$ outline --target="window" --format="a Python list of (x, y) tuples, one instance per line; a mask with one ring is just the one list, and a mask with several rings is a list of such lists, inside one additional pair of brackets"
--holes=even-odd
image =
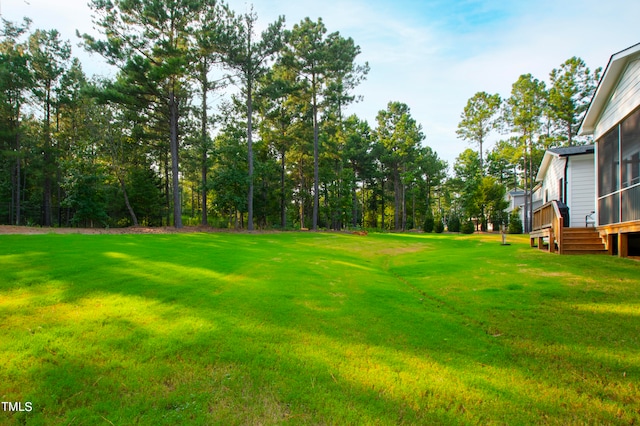
[(640, 110), (637, 110), (621, 123), (621, 149), (622, 159), (621, 163), (622, 167), (622, 188), (626, 188), (640, 183)]
[(564, 180), (562, 177), (558, 182), (558, 200), (564, 203), (567, 201), (565, 201), (564, 192)]
[(603, 137), (598, 142), (598, 194), (600, 198), (618, 190), (619, 186), (619, 134), (618, 125)]

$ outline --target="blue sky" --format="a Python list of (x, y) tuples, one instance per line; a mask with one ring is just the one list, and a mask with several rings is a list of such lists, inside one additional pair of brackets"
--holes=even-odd
[[(522, 74), (531, 73), (538, 79), (548, 81), (549, 72), (573, 56), (581, 57), (591, 69), (605, 67), (612, 54), (640, 42), (637, 20), (640, 15), (640, 2), (625, 0), (539, 0), (535, 2), (520, 0), (505, 1), (501, 0), (315, 0), (254, 0), (253, 5), (263, 26), (284, 14), (289, 28), (307, 16), (314, 20), (321, 17), (330, 32), (339, 31), (344, 37), (352, 37), (362, 50), (359, 61), (368, 61), (371, 68), (368, 79), (357, 88), (357, 95), (364, 95), (364, 101), (351, 106), (348, 110), (375, 125), (376, 112), (386, 108), (388, 101), (400, 101), (410, 106), (413, 116), (423, 127), (427, 144), (452, 165), (457, 155), (471, 145), (456, 138), (455, 130), (466, 101), (480, 90), (508, 97), (513, 83)], [(34, 20), (33, 28), (56, 28), (75, 45), (75, 30), (93, 33), (87, 0), (68, 0), (57, 2), (49, 0), (0, 0), (0, 6), (3, 18), (15, 21), (26, 15)], [(88, 56), (74, 46), (74, 54), (80, 58), (87, 73), (102, 73), (103, 69), (98, 58)], [(252, 3), (240, 0), (227, 0), (236, 12), (246, 11)], [(504, 136), (497, 134), (490, 138), (496, 140)]]

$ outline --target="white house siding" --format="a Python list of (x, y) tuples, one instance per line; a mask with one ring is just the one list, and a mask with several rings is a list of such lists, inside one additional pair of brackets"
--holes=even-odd
[(560, 157), (554, 155), (551, 161), (543, 180), (541, 192), (543, 204), (544, 203), (554, 200), (560, 200), (559, 184), (559, 180), (564, 178), (564, 167), (566, 158)]
[(638, 106), (637, 101), (640, 97), (640, 80), (637, 75), (640, 75), (640, 58), (629, 63), (622, 75), (619, 82), (612, 94), (607, 105), (600, 118), (594, 132), (594, 140), (598, 139), (620, 121), (634, 110)]
[(570, 227), (585, 227), (585, 216), (589, 214), (595, 210), (595, 176), (594, 155), (590, 155), (581, 155), (569, 157), (568, 182), (568, 204), (570, 207)]
[(511, 212), (517, 208), (519, 208), (519, 216), (522, 223), (524, 223), (524, 191), (517, 190), (519, 191), (512, 191), (507, 194), (507, 201), (509, 202), (509, 206), (507, 209), (507, 213), (511, 214)]
[(532, 199), (533, 209), (534, 211), (540, 207), (544, 204), (542, 192), (542, 188), (540, 186), (538, 189), (534, 191), (532, 195)]

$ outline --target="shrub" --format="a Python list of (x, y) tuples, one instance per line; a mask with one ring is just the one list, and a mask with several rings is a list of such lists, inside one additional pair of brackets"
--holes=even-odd
[(437, 218), (435, 221), (434, 228), (434, 232), (439, 233), (443, 233), (445, 228), (444, 225), (444, 224), (441, 218)]
[(429, 233), (433, 232), (434, 228), (435, 220), (433, 214), (429, 211), (428, 210), (425, 220), (423, 230), (425, 233)]
[(460, 232), (464, 234), (473, 234), (475, 230), (475, 226), (473, 222), (470, 220), (464, 222), (461, 226)]
[(523, 234), (523, 224), (519, 214), (519, 209), (514, 209), (516, 210), (512, 211), (509, 217), (509, 222), (507, 230), (509, 234)]
[(452, 214), (449, 218), (447, 225), (448, 231), (451, 232), (460, 232), (461, 225), (460, 220), (460, 219), (456, 214)]

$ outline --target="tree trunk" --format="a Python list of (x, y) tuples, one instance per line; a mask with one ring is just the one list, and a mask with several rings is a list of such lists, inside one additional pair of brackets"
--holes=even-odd
[(17, 156), (16, 163), (16, 191), (15, 214), (15, 224), (19, 226), (21, 222), (21, 193), (20, 188), (21, 180), (21, 176), (20, 143), (20, 136), (19, 131), (16, 136), (16, 152)]
[(11, 166), (10, 169), (11, 191), (11, 197), (8, 215), (9, 223), (11, 225), (15, 224), (15, 212), (16, 200), (17, 172), (15, 167)]
[(253, 194), (254, 190), (253, 173), (254, 172), (253, 157), (252, 130), (252, 84), (251, 77), (247, 77), (247, 98), (246, 102), (247, 110), (247, 136), (248, 158), (248, 173), (249, 185), (247, 202), (248, 208), (248, 230), (250, 231), (254, 230), (253, 215)]
[(179, 229), (183, 227), (181, 213), (181, 202), (179, 182), (178, 133), (178, 107), (174, 90), (170, 94), (169, 104), (170, 114), (170, 139), (172, 178), (173, 201), (174, 223), (174, 227)]
[(129, 213), (131, 217), (132, 221), (134, 227), (138, 227), (139, 225), (137, 217), (130, 203), (126, 189), (125, 183), (123, 178), (120, 176), (118, 176), (118, 180), (121, 186), (123, 193), (125, 204)]
[(62, 213), (61, 202), (62, 198), (61, 177), (61, 172), (60, 167), (56, 163), (56, 191), (57, 195), (56, 204), (58, 227), (62, 227)]
[(285, 160), (286, 150), (282, 147), (281, 156), (281, 173), (280, 180), (281, 178), (280, 186), (281, 192), (280, 199), (281, 221), (281, 227), (282, 229), (286, 228), (286, 208), (285, 185)]
[(325, 221), (325, 227), (328, 228), (334, 229), (335, 225), (335, 218), (331, 209), (329, 205), (329, 193), (328, 188), (326, 182), (323, 186), (324, 194), (324, 208), (326, 220)]
[(165, 149), (163, 154), (164, 166), (164, 176), (165, 196), (166, 218), (165, 216), (166, 221), (166, 225), (169, 226), (170, 222), (171, 210), (170, 192), (169, 173), (169, 154)]
[[(55, 161), (56, 178), (55, 182), (56, 188), (56, 196), (57, 194), (56, 203), (57, 217), (58, 227), (62, 227), (62, 213), (61, 202), (62, 198), (61, 177), (61, 171), (59, 161)], [(57, 134), (60, 130), (59, 121), (59, 108), (57, 108), (55, 112), (56, 126), (55, 130)], [(59, 140), (56, 140), (56, 150), (58, 156), (61, 152)]]
[(366, 211), (365, 208), (366, 204), (365, 193), (365, 188), (366, 184), (364, 179), (362, 182), (362, 216), (361, 225), (364, 229), (366, 227), (365, 224), (365, 215)]
[(533, 202), (533, 177), (532, 173), (533, 169), (532, 164), (532, 157), (533, 153), (532, 148), (532, 140), (530, 137), (529, 144), (529, 201), (529, 207), (528, 228), (530, 233), (532, 230), (533, 205), (532, 200)]
[(416, 204), (415, 190), (412, 190), (412, 229), (416, 229), (416, 216), (415, 212)]
[(190, 218), (194, 218), (195, 213), (196, 201), (196, 191), (194, 186), (192, 183), (191, 188), (191, 209)]
[(352, 225), (355, 229), (357, 227), (358, 219), (358, 210), (357, 205), (358, 201), (357, 196), (357, 185), (354, 185), (352, 189), (352, 201), (353, 205), (352, 212)]
[[(524, 209), (523, 214), (524, 224), (524, 233), (528, 233), (532, 230), (529, 229), (529, 222), (528, 218), (529, 212), (529, 202), (528, 189), (529, 185), (528, 180), (529, 178), (527, 166), (527, 144), (524, 148), (523, 166), (525, 174), (524, 183)], [(527, 143), (525, 140), (525, 144)]]
[(299, 211), (300, 223), (300, 228), (305, 228), (305, 224), (304, 220), (305, 218), (304, 213), (305, 205), (304, 201), (303, 194), (305, 190), (304, 173), (304, 159), (301, 157), (299, 169), (300, 187), (299, 197), (300, 201)]
[(482, 135), (479, 142), (480, 163), (481, 175), (483, 178), (485, 175), (484, 165), (483, 152), (483, 146)]
[(381, 228), (384, 229), (385, 227), (385, 182), (383, 178), (382, 182), (381, 201)]
[(401, 186), (402, 195), (401, 199), (402, 199), (401, 209), (402, 207), (401, 213), (402, 211), (401, 218), (401, 228), (404, 232), (406, 229), (407, 214), (406, 209), (406, 187), (403, 183)]
[(401, 195), (401, 188), (400, 175), (399, 170), (395, 166), (394, 173), (394, 227), (395, 231), (400, 230), (400, 221), (401, 215), (400, 217), (401, 209), (400, 211)]
[(201, 223), (204, 227), (208, 225), (207, 198), (207, 179), (208, 165), (207, 152), (208, 148), (207, 143), (207, 97), (209, 85), (208, 83), (207, 74), (208, 66), (206, 56), (203, 59), (201, 78), (202, 86), (202, 113), (201, 122), (202, 144), (201, 184), (202, 186), (201, 192), (202, 192), (201, 219)]
[(46, 227), (52, 227), (52, 194), (51, 161), (52, 163), (51, 154), (51, 150), (50, 117), (50, 89), (47, 88), (46, 102), (45, 107), (45, 132), (44, 169), (43, 201), (43, 225)]
[(313, 116), (314, 138), (314, 197), (313, 204), (312, 227), (314, 231), (318, 229), (319, 192), (319, 139), (318, 116), (317, 100), (315, 90), (315, 77), (314, 75), (313, 88), (314, 91), (313, 96)]
[(201, 194), (201, 224), (204, 226), (208, 226), (207, 195), (208, 190), (207, 187), (207, 174), (208, 170), (207, 163), (208, 162), (207, 158), (206, 147), (203, 153), (202, 165), (201, 174), (202, 187)]

